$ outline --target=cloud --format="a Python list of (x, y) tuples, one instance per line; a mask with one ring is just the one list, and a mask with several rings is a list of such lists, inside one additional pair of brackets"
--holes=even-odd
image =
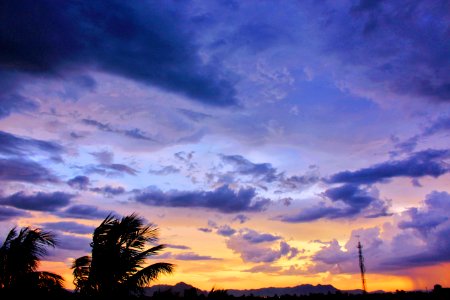
[(69, 205), (71, 201), (76, 195), (61, 192), (57, 192), (49, 193), (39, 192), (29, 195), (28, 195), (23, 192), (17, 192), (17, 193), (7, 196), (0, 197), (0, 204), (14, 207), (27, 210), (41, 211), (54, 212), (65, 206)]
[(90, 180), (89, 177), (85, 176), (77, 176), (67, 181), (67, 184), (71, 187), (78, 190), (86, 190), (90, 184)]
[(331, 176), (326, 181), (330, 183), (345, 183), (368, 184), (385, 181), (395, 177), (407, 177), (416, 178), (426, 176), (438, 177), (449, 172), (449, 167), (443, 160), (450, 158), (450, 150), (439, 150), (429, 149), (422, 151), (413, 153), (408, 158), (401, 160), (394, 160), (385, 162), (355, 171), (346, 171), (337, 173)]
[(150, 169), (148, 172), (148, 173), (156, 175), (167, 175), (179, 173), (180, 171), (179, 169), (173, 166), (165, 166), (158, 170)]
[(388, 211), (390, 202), (379, 199), (379, 193), (377, 189), (373, 188), (363, 188), (357, 185), (351, 184), (344, 184), (344, 185), (326, 190), (322, 195), (331, 202), (328, 205), (324, 200), (313, 206), (302, 209), (299, 213), (291, 215), (276, 217), (281, 221), (286, 222), (297, 223), (314, 221), (323, 218), (331, 219), (344, 218), (350, 218), (362, 215), (363, 213), (366, 218), (374, 218), (392, 215)]
[(78, 250), (82, 251), (89, 252), (91, 251), (90, 242), (91, 244), (91, 239), (89, 238), (77, 236), (66, 234), (60, 234), (56, 236), (57, 243), (57, 247), (66, 250)]
[[(448, 102), (450, 98), (450, 77), (446, 71), (450, 68), (450, 63), (446, 55), (450, 50), (450, 46), (447, 41), (446, 33), (448, 28), (443, 20), (447, 20), (449, 16), (448, 1), (416, 1), (404, 9), (404, 4), (399, 2), (393, 3), (381, 1), (369, 1), (349, 2), (343, 5), (333, 4), (329, 2), (325, 5), (316, 3), (308, 8), (310, 19), (319, 20), (317, 30), (321, 30), (321, 36), (323, 40), (322, 51), (323, 57), (329, 55), (339, 62), (333, 68), (340, 71), (336, 75), (337, 80), (349, 90), (362, 96), (374, 96), (378, 98), (394, 98), (399, 95), (409, 99), (420, 99), (432, 102)], [(432, 21), (422, 21), (423, 16), (428, 16)], [(364, 5), (367, 3), (375, 3), (375, 5)]]
[(276, 172), (278, 171), (269, 163), (253, 163), (240, 155), (223, 155), (223, 154), (219, 157), (225, 162), (230, 164), (234, 166), (237, 173), (241, 175), (248, 175), (260, 178), (267, 182), (272, 182), (278, 179)]
[(165, 244), (166, 248), (178, 249), (183, 250), (187, 250), (191, 249), (190, 247), (183, 245), (167, 244)]
[(140, 172), (133, 168), (123, 164), (101, 164), (97, 165), (90, 165), (85, 167), (85, 171), (90, 174), (94, 173), (102, 175), (113, 176), (119, 176), (125, 174), (135, 176)]
[(247, 211), (264, 211), (270, 202), (270, 200), (257, 197), (254, 188), (242, 188), (236, 191), (232, 190), (227, 184), (211, 191), (183, 191), (173, 190), (164, 192), (155, 187), (150, 187), (144, 190), (136, 191), (135, 200), (148, 205), (170, 207), (178, 207), (205, 208), (219, 211), (225, 213), (231, 213)]
[(55, 183), (59, 181), (57, 177), (48, 169), (37, 163), (33, 161), (24, 159), (4, 159), (0, 158), (0, 181), (16, 181), (32, 183), (42, 183), (46, 182)]
[(120, 195), (126, 193), (126, 189), (120, 186), (116, 187), (111, 187), (113, 186), (105, 185), (107, 186), (91, 188), (90, 191), (102, 194), (107, 197), (110, 197)]
[(232, 220), (235, 221), (237, 221), (241, 224), (245, 223), (246, 222), (250, 219), (248, 216), (241, 214), (236, 215)]
[(78, 205), (74, 205), (69, 207), (62, 211), (55, 213), (59, 216), (68, 218), (87, 219), (102, 219), (106, 217), (106, 216), (110, 214), (119, 215), (113, 211), (109, 211), (100, 209), (97, 206), (80, 204)]
[(87, 125), (95, 127), (99, 130), (101, 131), (121, 134), (127, 137), (140, 140), (145, 140), (154, 142), (155, 140), (152, 138), (146, 135), (146, 133), (137, 128), (129, 129), (120, 129), (114, 128), (108, 123), (102, 123), (96, 120), (92, 119), (83, 119), (82, 122)]
[(92, 233), (95, 229), (95, 227), (82, 224), (76, 222), (68, 221), (63, 221), (59, 222), (51, 222), (41, 223), (40, 225), (47, 229), (52, 230), (60, 231), (69, 233), (82, 234), (88, 234)]
[(403, 214), (409, 217), (409, 220), (404, 220), (398, 223), (398, 227), (402, 229), (406, 229), (410, 228), (415, 230), (425, 236), (432, 232), (440, 225), (450, 220), (450, 195), (446, 192), (440, 192), (434, 191), (426, 196), (424, 203), (426, 207), (420, 208), (410, 208)]
[(254, 230), (250, 229), (247, 228), (240, 231), (240, 233), (243, 239), (248, 242), (252, 244), (255, 244), (267, 242), (272, 242), (281, 239), (281, 237), (266, 233), (260, 233)]
[(5, 221), (18, 218), (19, 217), (29, 217), (32, 215), (27, 212), (10, 207), (0, 206), (0, 221)]
[(210, 256), (200, 255), (197, 254), (193, 252), (187, 252), (185, 253), (177, 254), (173, 256), (175, 258), (173, 259), (182, 260), (220, 260), (220, 258), (215, 258)]
[(224, 226), (220, 226), (217, 230), (217, 234), (224, 236), (228, 236), (227, 237), (232, 235), (237, 232), (236, 231), (236, 230), (232, 228), (228, 225), (222, 225)]
[[(0, 93), (0, 119), (8, 116), (12, 113), (34, 111), (38, 108), (38, 104), (32, 100), (17, 93), (7, 90)], [(0, 86), (4, 87), (4, 82), (0, 81)], [(0, 76), (7, 75), (0, 72)]]
[(315, 264), (310, 270), (314, 272), (317, 268), (321, 268), (323, 272), (328, 271), (334, 272), (355, 273), (359, 272), (357, 261), (357, 250), (356, 246), (359, 238), (363, 246), (367, 269), (371, 272), (389, 273), (398, 270), (421, 266), (427, 266), (450, 261), (450, 193), (434, 191), (426, 196), (423, 206), (411, 208), (398, 215), (394, 222), (385, 224), (382, 232), (380, 227), (352, 230), (351, 237), (343, 247), (335, 240), (325, 246), (312, 257)]
[(442, 116), (432, 122), (432, 124), (425, 128), (423, 132), (422, 131), (422, 136), (429, 136), (440, 133), (444, 132), (444, 133), (450, 131), (450, 116)]
[(198, 53), (198, 49), (187, 29), (187, 19), (169, 5), (162, 6), (155, 3), (131, 3), (119, 1), (110, 1), (107, 6), (102, 1), (90, 1), (87, 5), (76, 2), (69, 2), (56, 6), (50, 1), (28, 2), (17, 2), (3, 7), (4, 16), (3, 25), (0, 31), (0, 37), (4, 46), (0, 51), (0, 65), (8, 70), (39, 75), (54, 76), (81, 70), (94, 69), (121, 76), (173, 92), (183, 94), (196, 101), (203, 103), (222, 106), (236, 104), (234, 87), (219, 68), (203, 63)]
[(114, 160), (114, 153), (109, 151), (103, 150), (105, 151), (91, 152), (90, 153), (100, 164), (104, 164), (109, 165), (107, 164), (112, 164)]
[[(296, 256), (300, 251), (296, 248), (291, 246), (279, 236), (268, 233), (261, 233), (249, 228), (243, 228), (228, 235), (225, 243), (229, 249), (230, 249), (235, 253), (239, 254), (241, 258), (244, 262), (263, 262), (268, 263), (273, 262), (283, 257), (290, 259)], [(223, 235), (219, 230), (225, 227), (221, 226), (217, 232), (217, 234)]]
[(238, 235), (234, 235), (229, 238), (226, 242), (227, 247), (235, 253), (239, 254), (241, 258), (244, 262), (250, 262), (259, 263), (261, 262), (268, 263), (276, 261), (287, 254), (282, 243), (280, 243), (276, 249), (272, 246), (268, 246), (259, 244), (254, 244), (250, 243)]
[(12, 156), (17, 156), (19, 157), (40, 154), (49, 155), (53, 158), (60, 160), (60, 155), (64, 152), (64, 148), (60, 145), (56, 143), (52, 142), (46, 141), (30, 138), (20, 137), (0, 130), (0, 154)]
[(171, 259), (189, 261), (210, 260), (221, 260), (221, 258), (215, 258), (210, 256), (202, 255), (197, 254), (193, 252), (187, 252), (178, 254), (174, 254), (171, 252), (166, 252), (166, 253), (159, 255), (158, 254), (158, 259)]
[(190, 120), (195, 122), (199, 122), (212, 117), (211, 115), (186, 109), (178, 109), (178, 112)]
[(212, 232), (212, 229), (210, 228), (198, 228), (198, 230), (203, 232), (208, 233)]
[(282, 269), (282, 267), (278, 266), (273, 266), (269, 264), (260, 264), (262, 265), (258, 265), (246, 270), (244, 270), (244, 272), (257, 273), (262, 273), (271, 274), (280, 272)]

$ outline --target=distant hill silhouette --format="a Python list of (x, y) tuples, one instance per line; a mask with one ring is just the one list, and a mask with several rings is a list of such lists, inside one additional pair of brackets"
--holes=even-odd
[[(238, 297), (241, 296), (247, 296), (251, 295), (261, 297), (269, 297), (285, 295), (300, 296), (312, 294), (324, 294), (340, 292), (352, 294), (362, 294), (362, 290), (358, 289), (352, 290), (340, 290), (331, 285), (319, 285), (303, 284), (298, 286), (281, 288), (273, 287), (254, 289), (239, 290), (237, 289), (227, 289), (227, 294)], [(184, 291), (193, 289), (197, 290), (197, 293), (206, 295), (209, 291), (204, 291), (183, 282), (180, 282), (173, 286), (169, 285), (155, 285), (151, 287), (145, 288), (145, 295), (152, 296), (156, 292), (165, 292), (170, 291), (183, 297)]]

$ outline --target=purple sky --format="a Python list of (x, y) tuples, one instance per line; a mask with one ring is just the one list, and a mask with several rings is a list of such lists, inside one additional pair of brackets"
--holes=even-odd
[(343, 288), (357, 288), (356, 235), (365, 246), (368, 273), (372, 273), (372, 289), (382, 288), (387, 279), (403, 288), (429, 288), (436, 278), (421, 278), (417, 270), (433, 270), (443, 284), (450, 284), (448, 274), (440, 274), (439, 267), (450, 266), (450, 6), (448, 1), (136, 1), (23, 1), (2, 1), (0, 11), (0, 238), (13, 226), (37, 225), (59, 233), (61, 246), (48, 259), (48, 266), (62, 271), (70, 283), (70, 260), (89, 251), (89, 234), (110, 211), (121, 216), (135, 211), (161, 228), (161, 241), (170, 246), (160, 257), (180, 266), (168, 283), (180, 280), (208, 289), (213, 282), (225, 287), (258, 287), (270, 285), (286, 286), (300, 283), (331, 283)]

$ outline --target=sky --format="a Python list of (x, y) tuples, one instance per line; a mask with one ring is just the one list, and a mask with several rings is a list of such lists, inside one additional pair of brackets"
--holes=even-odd
[(450, 5), (448, 1), (377, 1), (373, 0), (311, 1), (78, 1), (2, 1), (0, 5), (0, 225), (0, 242), (13, 226), (32, 226), (54, 231), (60, 245), (43, 260), (41, 269), (63, 274), (68, 288), (73, 288), (70, 267), (74, 258), (90, 253), (91, 232), (110, 212), (120, 217), (134, 212), (160, 228), (160, 242), (168, 247), (148, 262), (166, 261), (176, 264), (175, 274), (161, 277), (154, 283), (173, 284), (182, 281), (203, 289), (281, 287), (303, 284), (331, 284), (340, 289), (361, 289), (356, 245), (361, 240), (366, 264), (368, 290), (431, 289), (435, 283), (450, 286)]

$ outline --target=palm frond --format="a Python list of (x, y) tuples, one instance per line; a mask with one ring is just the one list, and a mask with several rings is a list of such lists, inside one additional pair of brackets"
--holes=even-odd
[(174, 269), (174, 265), (169, 263), (155, 263), (140, 270), (134, 274), (127, 280), (125, 284), (130, 287), (135, 287), (140, 288), (146, 286), (150, 282), (155, 279), (162, 274), (171, 274)]

